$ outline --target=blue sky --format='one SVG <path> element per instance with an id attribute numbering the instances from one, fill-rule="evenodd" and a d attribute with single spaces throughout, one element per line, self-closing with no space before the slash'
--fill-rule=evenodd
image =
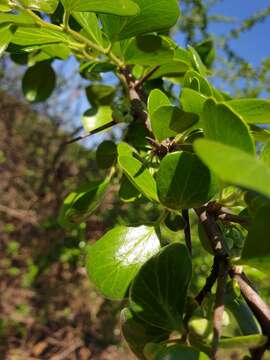
<path id="1" fill-rule="evenodd" d="M 270 55 L 270 17 L 264 22 L 255 26 L 252 30 L 242 34 L 240 39 L 233 40 L 231 43 L 233 49 L 239 53 L 253 64 L 258 66 L 262 59 Z M 235 18 L 235 22 L 233 25 L 223 24 L 211 24 L 210 31 L 215 35 L 225 34 L 232 28 L 236 27 L 245 19 L 264 9 L 265 8 L 270 6 L 270 0 L 223 0 L 220 4 L 216 5 L 211 11 L 211 14 L 220 14 Z"/>

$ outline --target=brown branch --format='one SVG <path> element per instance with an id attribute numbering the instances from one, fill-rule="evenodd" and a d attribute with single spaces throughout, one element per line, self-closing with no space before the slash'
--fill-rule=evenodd
<path id="1" fill-rule="evenodd" d="M 225 221 L 223 222 L 228 222 L 237 223 L 241 225 L 247 229 L 250 227 L 251 223 L 250 219 L 248 217 L 236 215 L 229 212 L 226 208 L 223 207 L 218 211 L 217 216 L 218 220 Z"/>
<path id="2" fill-rule="evenodd" d="M 206 282 L 203 288 L 195 298 L 196 301 L 201 305 L 204 299 L 207 295 L 211 293 L 212 288 L 217 280 L 219 267 L 218 265 L 219 263 L 219 259 L 216 255 L 214 258 L 212 269 L 210 274 L 206 280 Z"/>
<path id="3" fill-rule="evenodd" d="M 218 263 L 219 265 L 217 283 L 216 299 L 215 302 L 213 318 L 213 332 L 212 353 L 212 357 L 214 360 L 217 359 L 217 352 L 218 348 L 219 340 L 222 334 L 222 325 L 224 310 L 224 300 L 226 289 L 226 285 L 228 270 L 228 263 L 226 259 L 220 258 Z"/>
<path id="4" fill-rule="evenodd" d="M 199 218 L 199 220 L 203 227 L 210 241 L 213 250 L 215 254 L 215 255 L 220 256 L 226 257 L 228 255 L 225 249 L 223 235 L 217 223 L 216 224 L 215 216 L 207 210 L 207 206 L 204 206 L 200 208 L 194 209 L 197 214 Z"/>
<path id="5" fill-rule="evenodd" d="M 182 212 L 182 216 L 185 222 L 184 230 L 185 238 L 186 245 L 188 249 L 191 256 L 192 256 L 192 248 L 191 231 L 190 227 L 189 210 L 187 209 L 183 209 Z"/>
<path id="6" fill-rule="evenodd" d="M 159 65 L 157 66 L 152 69 L 139 80 L 135 82 L 134 87 L 135 89 L 139 89 L 148 79 L 149 81 L 149 79 L 160 67 Z"/>
<path id="7" fill-rule="evenodd" d="M 261 327 L 264 334 L 270 337 L 270 309 L 268 306 L 256 291 L 251 285 L 248 280 L 244 274 L 239 274 L 232 271 L 231 270 L 230 274 L 237 282 L 243 297 L 249 306 L 254 315 L 258 321 Z"/>

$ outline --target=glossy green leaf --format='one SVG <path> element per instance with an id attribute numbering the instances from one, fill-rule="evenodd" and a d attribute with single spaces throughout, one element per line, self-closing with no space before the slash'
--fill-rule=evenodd
<path id="1" fill-rule="evenodd" d="M 189 70 L 190 67 L 186 62 L 173 60 L 165 64 L 162 64 L 157 71 L 156 70 L 150 78 L 151 79 L 157 79 L 163 77 L 182 78 L 187 70 Z"/>
<path id="2" fill-rule="evenodd" d="M 181 104 L 184 111 L 194 113 L 198 115 L 202 114 L 204 104 L 207 99 L 208 98 L 204 95 L 192 89 L 187 88 L 183 88 L 181 93 L 180 100 L 180 104 Z"/>
<path id="3" fill-rule="evenodd" d="M 88 12 L 73 12 L 72 14 L 73 16 L 76 20 L 82 27 L 84 31 L 85 31 L 92 41 L 102 46 L 103 44 L 103 39 L 101 30 L 99 26 L 98 18 L 97 18 L 96 14 Z"/>
<path id="4" fill-rule="evenodd" d="M 163 41 L 161 37 L 156 35 L 150 34 L 148 35 L 144 35 L 128 40 L 127 44 L 123 50 L 123 56 L 126 64 L 131 64 L 151 66 L 158 66 L 162 64 L 167 63 L 172 60 L 174 52 L 168 45 L 168 44 Z"/>
<path id="5" fill-rule="evenodd" d="M 53 13 L 55 11 L 58 4 L 58 0 L 20 0 L 20 3 L 26 7 L 26 8 L 31 9 L 35 11 L 39 11 L 48 13 L 49 14 Z"/>
<path id="6" fill-rule="evenodd" d="M 257 159 L 253 156 L 243 151 L 236 148 L 213 141 L 211 140 L 201 139 L 196 141 L 194 146 L 198 155 L 202 160 L 223 182 L 242 187 L 248 189 L 253 190 L 270 197 L 270 170 L 262 161 Z"/>
<path id="7" fill-rule="evenodd" d="M 184 79 L 184 83 L 183 86 L 189 88 L 193 89 L 193 81 L 196 80 L 197 80 L 198 88 L 195 88 L 194 90 L 199 92 L 206 96 L 213 96 L 213 92 L 212 87 L 209 83 L 202 75 L 197 72 L 193 70 L 189 70 L 185 75 Z"/>
<path id="8" fill-rule="evenodd" d="M 16 27 L 14 25 L 6 24 L 8 25 L 3 24 L 5 25 L 0 25 L 0 57 L 4 52 L 11 41 L 14 33 L 16 31 Z"/>
<path id="9" fill-rule="evenodd" d="M 249 229 L 248 235 L 245 244 L 244 249 L 242 253 L 242 260 L 249 260 L 249 265 L 252 262 L 253 257 L 257 263 L 256 258 L 266 257 L 270 257 L 270 220 L 269 222 L 270 216 L 270 205 L 266 205 L 259 208 Z"/>
<path id="10" fill-rule="evenodd" d="M 149 171 L 144 165 L 144 164 L 133 156 L 130 155 L 126 156 L 120 156 L 118 159 L 119 166 L 121 167 L 127 177 L 136 188 L 144 195 L 148 198 L 153 201 L 158 201 L 156 187 L 156 183 L 154 178 Z"/>
<path id="11" fill-rule="evenodd" d="M 135 36 L 147 33 L 158 31 L 166 30 L 172 27 L 176 22 L 179 16 L 179 8 L 177 0 L 152 0 L 150 3 L 149 0 L 134 0 L 140 9 L 140 13 L 135 17 L 122 19 L 118 17 L 110 16 L 102 16 L 102 21 L 106 34 L 108 34 L 111 39 L 116 40 L 126 39 Z"/>
<path id="12" fill-rule="evenodd" d="M 93 12 L 105 14 L 111 14 L 119 16 L 134 16 L 140 13 L 140 9 L 135 1 L 129 0 L 101 0 L 103 1 L 97 0 L 61 0 L 65 8 L 70 11 L 79 12 Z"/>
<path id="13" fill-rule="evenodd" d="M 81 120 L 85 131 L 89 132 L 94 130 L 112 121 L 112 109 L 108 106 L 101 106 L 97 109 L 95 108 L 87 110 L 83 115 Z"/>
<path id="14" fill-rule="evenodd" d="M 270 124 L 270 100 L 260 99 L 234 99 L 236 100 L 231 100 L 227 102 L 235 111 L 241 115 L 244 120 L 248 123 L 255 124 Z"/>
<path id="15" fill-rule="evenodd" d="M 163 106 L 170 106 L 171 104 L 171 103 L 169 99 L 166 95 L 165 93 L 158 89 L 155 89 L 151 91 L 148 98 L 148 103 L 147 105 L 148 113 L 151 119 L 152 114 L 159 108 Z"/>
<path id="16" fill-rule="evenodd" d="M 130 309 L 126 308 L 121 311 L 121 325 L 122 333 L 129 346 L 131 350 L 139 359 L 146 360 L 144 353 L 144 349 L 146 344 L 150 342 L 154 342 L 158 343 L 165 340 L 169 338 L 169 333 L 159 328 L 153 326 L 140 320 L 134 315 Z"/>
<path id="17" fill-rule="evenodd" d="M 53 91 L 55 87 L 56 81 L 56 76 L 54 71 L 50 64 L 46 62 L 41 62 L 29 68 L 25 73 L 22 82 L 22 87 L 24 95 L 27 100 L 31 102 L 41 102 L 45 100 L 50 96 Z"/>
<path id="18" fill-rule="evenodd" d="M 12 42 L 17 45 L 21 45 L 25 46 L 34 45 L 46 44 L 59 43 L 63 42 L 64 43 L 69 43 L 69 37 L 64 32 L 48 29 L 42 29 L 35 27 L 28 27 L 20 26 L 13 37 Z"/>
<path id="19" fill-rule="evenodd" d="M 93 107 L 103 106 L 106 105 L 110 105 L 115 95 L 116 90 L 115 87 L 107 85 L 101 84 L 95 84 L 88 86 L 86 89 L 86 95 L 88 100 Z"/>
<path id="20" fill-rule="evenodd" d="M 138 318 L 154 326 L 170 331 L 176 330 L 181 331 L 183 328 L 183 322 L 182 318 L 185 305 L 187 291 L 191 277 L 192 269 L 191 259 L 185 246 L 178 243 L 175 243 L 162 248 L 158 254 L 154 256 L 143 265 L 133 282 L 130 293 L 130 300 L 131 308 Z"/>
<path id="21" fill-rule="evenodd" d="M 96 152 L 96 158 L 99 168 L 103 169 L 107 169 L 114 165 L 117 159 L 117 148 L 116 144 L 112 141 L 106 140 L 99 145 Z"/>
<path id="22" fill-rule="evenodd" d="M 110 178 L 106 178 L 104 181 L 100 181 L 92 182 L 86 184 L 79 187 L 68 195 L 65 199 L 59 213 L 58 221 L 61 226 L 65 228 L 73 227 L 73 224 L 78 224 L 83 222 L 88 219 L 90 215 L 94 212 L 101 203 L 107 191 L 110 180 Z"/>
<path id="23" fill-rule="evenodd" d="M 260 156 L 260 157 L 264 163 L 270 167 L 270 142 L 268 142 L 263 148 L 261 153 Z"/>
<path id="24" fill-rule="evenodd" d="M 234 112 L 231 108 L 224 104 L 220 104 L 216 103 L 213 99 L 208 99 L 204 105 L 202 116 L 202 122 L 206 139 L 207 138 L 228 145 L 232 146 L 251 154 L 255 154 L 255 146 L 247 125 L 238 114 Z"/>
<path id="25" fill-rule="evenodd" d="M 11 13 L 0 13 L 0 24 L 5 23 L 13 24 L 18 25 L 24 25 L 35 24 L 35 23 L 32 17 L 30 16 L 25 12 L 21 12 L 17 14 L 16 15 Z"/>
<path id="26" fill-rule="evenodd" d="M 145 348 L 145 352 L 147 355 L 147 360 L 183 360 L 208 360 L 209 358 L 205 353 L 200 352 L 194 348 L 178 344 L 165 347 L 165 345 L 161 346 L 154 344 L 149 343 Z"/>
<path id="27" fill-rule="evenodd" d="M 208 169 L 195 154 L 188 152 L 175 152 L 164 157 L 161 163 L 157 175 L 157 181 L 158 195 L 161 202 L 166 207 L 177 210 L 198 207 L 204 204 L 211 199 L 218 189 L 215 179 Z"/>
<path id="28" fill-rule="evenodd" d="M 101 293 L 104 296 L 111 299 L 120 300 L 125 297 L 128 287 L 141 267 L 150 257 L 158 252 L 160 248 L 160 243 L 154 227 L 143 226 L 137 227 L 132 227 L 118 226 L 108 232 L 92 246 L 90 246 L 87 255 L 87 271 L 90 279 Z"/>
<path id="29" fill-rule="evenodd" d="M 189 46 L 188 45 L 188 50 L 189 50 L 192 61 L 193 64 L 196 70 L 204 77 L 207 75 L 207 69 L 203 63 L 201 59 L 199 54 L 198 53 L 193 47 Z"/>
<path id="30" fill-rule="evenodd" d="M 174 106 L 162 106 L 157 109 L 151 116 L 151 127 L 156 139 L 160 142 L 167 138 L 174 137 L 178 134 L 183 132 L 195 124 L 198 120 L 197 114 L 187 113 L 180 109 Z"/>

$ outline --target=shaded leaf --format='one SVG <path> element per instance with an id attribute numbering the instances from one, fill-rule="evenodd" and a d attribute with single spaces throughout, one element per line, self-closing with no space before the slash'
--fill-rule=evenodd
<path id="1" fill-rule="evenodd" d="M 96 158 L 99 168 L 103 169 L 107 169 L 111 167 L 116 162 L 117 158 L 117 147 L 113 141 L 107 140 L 106 140 L 99 145 L 96 152 Z"/>
<path id="2" fill-rule="evenodd" d="M 120 156 L 118 159 L 119 166 L 121 167 L 127 177 L 136 188 L 144 195 L 148 198 L 153 201 L 158 201 L 156 187 L 156 183 L 154 178 L 149 171 L 144 165 L 143 163 L 134 157 L 129 155 L 130 156 Z"/>
<path id="3" fill-rule="evenodd" d="M 154 256 L 143 265 L 135 279 L 131 287 L 130 296 L 130 304 L 132 310 L 138 318 L 154 326 L 170 331 L 176 330 L 181 331 L 183 327 L 183 322 L 182 318 L 185 305 L 187 289 L 191 278 L 192 266 L 188 252 L 185 246 L 178 243 L 175 243 L 162 248 L 158 254 Z"/>
<path id="4" fill-rule="evenodd" d="M 29 68 L 25 73 L 22 80 L 22 89 L 25 97 L 28 101 L 33 102 L 41 102 L 46 100 L 50 96 L 53 91 L 55 87 L 56 81 L 56 76 L 54 71 L 50 64 L 46 62 L 41 62 Z"/>
<path id="5" fill-rule="evenodd" d="M 83 185 L 79 187 L 68 195 L 65 199 L 61 208 L 58 219 L 59 224 L 63 227 L 73 227 L 73 224 L 77 224 L 81 223 L 87 219 L 97 208 L 102 202 L 108 188 L 110 178 L 107 178 L 103 181 L 91 182 L 87 184 Z"/>
<path id="6" fill-rule="evenodd" d="M 157 140 L 161 142 L 165 139 L 170 137 L 174 137 L 178 134 L 183 132 L 195 124 L 198 120 L 197 114 L 187 113 L 180 109 L 174 106 L 162 106 L 157 109 L 151 116 L 151 124 L 152 130 Z"/>
<path id="7" fill-rule="evenodd" d="M 126 308 L 121 311 L 121 327 L 123 335 L 128 344 L 130 348 L 133 352 L 139 359 L 146 360 L 146 358 L 143 351 L 146 344 L 150 342 L 156 342 L 158 343 L 165 340 L 169 338 L 169 333 L 159 328 L 154 327 L 147 323 L 140 320 L 134 315 L 130 309 Z"/>
<path id="8" fill-rule="evenodd" d="M 157 185 L 159 198 L 162 204 L 168 208 L 178 210 L 201 206 L 211 199 L 218 189 L 215 179 L 207 168 L 195 154 L 188 152 L 175 152 L 165 156 L 161 162 L 157 175 Z"/>

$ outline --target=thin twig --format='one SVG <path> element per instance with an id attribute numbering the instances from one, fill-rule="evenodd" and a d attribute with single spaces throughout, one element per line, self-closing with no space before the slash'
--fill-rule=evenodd
<path id="1" fill-rule="evenodd" d="M 68 145 L 79 141 L 87 138 L 98 133 L 111 127 L 117 124 L 117 122 L 113 120 L 112 121 L 95 129 L 91 131 L 87 134 L 82 136 L 79 136 L 64 143 L 66 145 Z"/>
<path id="2" fill-rule="evenodd" d="M 159 65 L 157 66 L 152 69 L 139 80 L 135 82 L 134 87 L 135 89 L 139 89 L 148 79 L 149 81 L 149 79 L 160 67 Z"/>
<path id="3" fill-rule="evenodd" d="M 249 306 L 254 315 L 258 321 L 261 327 L 264 334 L 270 336 L 270 309 L 268 306 L 256 291 L 251 285 L 245 275 L 235 273 L 231 271 L 230 274 L 237 282 L 243 297 Z"/>
<path id="4" fill-rule="evenodd" d="M 217 352 L 218 348 L 219 340 L 222 334 L 222 325 L 224 310 L 224 300 L 226 289 L 226 285 L 228 270 L 228 264 L 226 259 L 222 258 L 219 261 L 219 266 L 217 282 L 217 287 L 215 305 L 214 309 L 213 322 L 214 327 L 213 329 L 214 335 L 213 333 L 212 352 L 212 357 L 214 360 L 217 359 Z"/>
<path id="5" fill-rule="evenodd" d="M 229 213 L 230 212 L 225 212 L 221 209 L 220 213 L 218 215 L 218 220 L 220 220 L 226 222 L 238 223 L 239 224 L 248 229 L 251 224 L 251 222 L 249 218 L 247 217 L 237 215 Z"/>
<path id="6" fill-rule="evenodd" d="M 214 259 L 212 269 L 210 274 L 206 280 L 206 282 L 203 288 L 195 298 L 196 301 L 201 305 L 204 299 L 207 295 L 211 293 L 212 288 L 214 285 L 217 279 L 218 275 L 218 271 L 219 267 L 218 266 L 219 262 L 219 258 L 215 256 Z"/>
<path id="7" fill-rule="evenodd" d="M 192 248 L 191 231 L 190 227 L 189 210 L 187 209 L 183 209 L 182 211 L 182 215 L 184 219 L 185 223 L 184 229 L 185 239 L 186 245 L 189 251 L 190 255 L 192 255 Z"/>

